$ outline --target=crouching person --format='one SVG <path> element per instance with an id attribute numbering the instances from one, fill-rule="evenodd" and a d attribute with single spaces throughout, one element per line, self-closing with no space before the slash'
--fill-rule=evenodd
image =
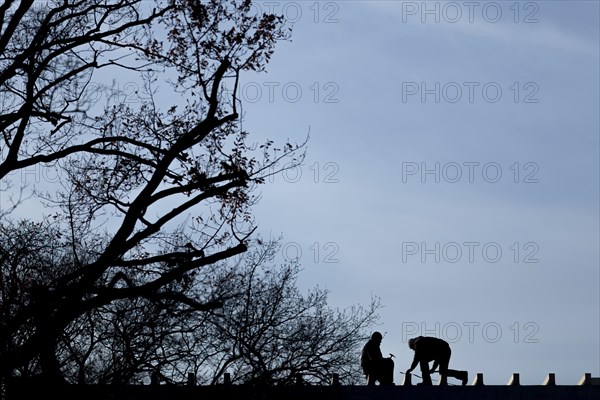
<path id="1" fill-rule="evenodd" d="M 433 337 L 425 337 L 421 336 L 410 339 L 408 343 L 410 349 L 414 350 L 414 356 L 413 361 L 410 367 L 405 373 L 410 374 L 419 364 L 423 379 L 422 385 L 431 385 L 432 383 L 430 374 L 434 372 L 439 365 L 439 373 L 441 377 L 440 385 L 447 385 L 447 378 L 452 377 L 460 380 L 463 386 L 466 385 L 468 378 L 468 372 L 450 369 L 448 368 L 451 355 L 451 350 L 449 344 L 445 341 L 441 339 Z M 429 366 L 430 361 L 434 361 L 431 370 Z"/>

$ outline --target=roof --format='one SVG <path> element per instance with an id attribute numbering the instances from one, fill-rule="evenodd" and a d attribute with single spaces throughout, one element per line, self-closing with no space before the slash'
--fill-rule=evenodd
<path id="1" fill-rule="evenodd" d="M 376 400 L 444 399 L 449 400 L 565 400 L 600 400 L 600 379 L 586 372 L 578 382 L 571 385 L 556 385 L 553 374 L 549 374 L 545 381 L 537 385 L 519 385 L 518 374 L 513 374 L 506 385 L 484 385 L 481 374 L 477 374 L 472 383 L 464 386 L 423 386 L 413 385 L 406 381 L 401 384 L 381 386 L 351 385 L 334 384 L 327 386 L 302 385 L 292 386 L 222 385 L 213 386 L 137 385 L 67 385 L 43 387 L 39 385 L 15 384 L 6 386 L 6 400 L 21 400 L 25 398 L 38 397 L 40 392 L 58 396 L 63 400 L 71 399 L 84 400 L 219 400 L 359 400 L 371 399 Z"/>

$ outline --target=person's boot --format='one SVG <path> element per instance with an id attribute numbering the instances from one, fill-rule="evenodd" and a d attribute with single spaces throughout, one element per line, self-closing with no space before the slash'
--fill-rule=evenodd
<path id="1" fill-rule="evenodd" d="M 461 374 L 460 379 L 462 382 L 462 386 L 465 386 L 467 384 L 468 378 L 468 371 L 461 371 L 460 376 Z"/>
<path id="2" fill-rule="evenodd" d="M 430 376 L 425 374 L 424 373 L 422 379 L 424 380 L 419 384 L 421 385 L 430 386 L 432 385 L 432 381 Z"/>
<path id="3" fill-rule="evenodd" d="M 447 376 L 444 374 L 440 374 L 440 376 L 439 385 L 443 386 L 447 386 L 448 385 Z"/>
<path id="4" fill-rule="evenodd" d="M 367 375 L 367 386 L 375 386 L 376 382 L 376 381 L 373 375 L 372 374 L 368 374 L 370 375 Z"/>

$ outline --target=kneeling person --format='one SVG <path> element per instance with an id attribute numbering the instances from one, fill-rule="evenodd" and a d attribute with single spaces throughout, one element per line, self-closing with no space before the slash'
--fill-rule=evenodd
<path id="1" fill-rule="evenodd" d="M 371 336 L 370 340 L 366 343 L 362 350 L 361 357 L 361 366 L 367 379 L 367 385 L 375 385 L 376 381 L 383 385 L 388 384 L 393 384 L 393 374 L 394 364 L 392 359 L 383 357 L 380 349 L 380 345 L 383 338 L 381 332 L 374 332 Z"/>

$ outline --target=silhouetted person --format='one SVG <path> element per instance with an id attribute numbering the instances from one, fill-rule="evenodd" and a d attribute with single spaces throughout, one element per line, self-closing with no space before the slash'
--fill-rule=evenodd
<path id="1" fill-rule="evenodd" d="M 374 332 L 371 336 L 370 340 L 365 344 L 362 350 L 360 362 L 364 373 L 367 379 L 367 385 L 375 385 L 376 381 L 383 385 L 386 384 L 393 384 L 393 374 L 394 364 L 391 357 L 384 358 L 381 353 L 380 346 L 383 337 L 380 332 Z"/>
<path id="2" fill-rule="evenodd" d="M 451 353 L 450 345 L 445 341 L 441 339 L 433 337 L 426 337 L 421 336 L 410 339 L 408 343 L 409 347 L 414 351 L 414 358 L 411 366 L 406 372 L 407 374 L 412 372 L 419 363 L 423 380 L 422 384 L 427 385 L 432 385 L 430 373 L 434 373 L 439 364 L 439 371 L 441 379 L 440 385 L 447 385 L 447 377 L 453 377 L 462 381 L 462 386 L 466 385 L 468 378 L 468 372 L 448 369 Z M 431 371 L 429 368 L 429 361 L 434 361 Z"/>

